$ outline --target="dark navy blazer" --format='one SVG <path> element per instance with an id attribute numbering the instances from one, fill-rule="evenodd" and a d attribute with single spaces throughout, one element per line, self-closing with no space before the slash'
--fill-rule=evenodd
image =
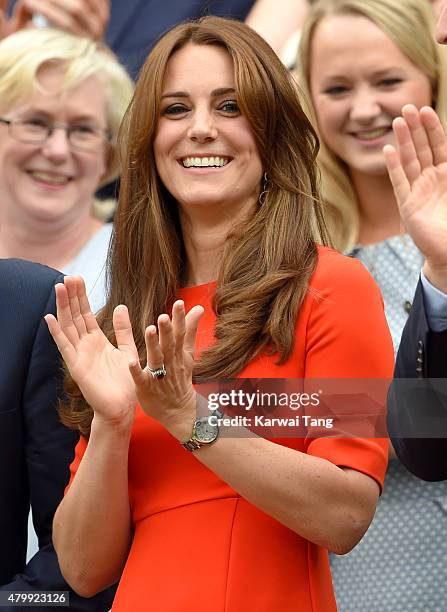
<path id="1" fill-rule="evenodd" d="M 69 590 L 68 586 L 62 577 L 51 541 L 52 519 L 69 477 L 69 469 L 78 435 L 63 426 L 59 421 L 56 407 L 62 388 L 63 373 L 58 351 L 49 333 L 43 315 L 55 312 L 54 284 L 64 279 L 61 273 L 41 265 L 25 261 L 0 259 L 0 586 L 0 590 Z M 111 589 L 91 599 L 83 599 L 70 591 L 71 610 L 97 611 L 108 610 L 113 599 L 113 593 Z M 39 551 L 26 566 L 28 509 L 31 503 L 34 525 L 39 542 Z M 10 607 L 1 607 L 2 612 Z"/>
<path id="2" fill-rule="evenodd" d="M 397 380 L 390 390 L 388 405 L 388 427 L 394 447 L 399 458 L 410 471 L 424 480 L 434 481 L 447 479 L 447 396 L 439 392 L 439 384 L 435 388 L 428 379 L 447 378 L 447 331 L 437 333 L 430 330 L 426 317 L 422 286 L 418 284 L 411 312 L 403 332 L 396 363 L 395 378 L 416 379 L 413 385 L 410 381 L 403 383 Z M 437 438 L 421 437 L 405 437 L 405 434 L 429 436 L 432 431 L 442 436 Z"/>
<path id="3" fill-rule="evenodd" d="M 134 78 L 157 39 L 173 26 L 183 21 L 198 18 L 207 14 L 236 18 L 244 20 L 255 0 L 111 0 L 111 17 L 106 37 L 108 44 L 115 52 Z"/>

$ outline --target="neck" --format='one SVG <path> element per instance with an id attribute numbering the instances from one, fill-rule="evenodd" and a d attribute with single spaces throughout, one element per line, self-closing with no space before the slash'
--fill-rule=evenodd
<path id="1" fill-rule="evenodd" d="M 186 255 L 187 265 L 185 281 L 185 286 L 193 286 L 208 283 L 215 280 L 217 276 L 220 262 L 228 234 L 232 229 L 242 218 L 247 208 L 236 211 L 228 207 L 218 212 L 222 214 L 216 214 L 216 208 L 203 207 L 203 210 L 186 210 L 180 207 L 180 218 Z"/>
<path id="2" fill-rule="evenodd" d="M 360 220 L 358 243 L 364 245 L 380 242 L 388 238 L 405 233 L 399 214 L 398 208 L 391 183 L 387 175 L 373 176 L 355 172 L 351 172 L 352 183 L 358 199 Z"/>
<path id="3" fill-rule="evenodd" d="M 0 220 L 0 258 L 19 258 L 37 262 L 60 270 L 73 260 L 88 240 L 104 225 L 99 221 L 91 217 L 89 211 L 86 215 L 77 217 L 69 222 L 63 222 L 59 220 L 52 222 L 33 219 L 27 219 L 25 223 L 18 223 L 7 215 L 3 215 Z"/>

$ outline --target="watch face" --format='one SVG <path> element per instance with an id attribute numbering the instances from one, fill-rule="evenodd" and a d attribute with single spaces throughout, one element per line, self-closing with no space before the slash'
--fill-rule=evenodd
<path id="1" fill-rule="evenodd" d="M 209 416 L 205 416 L 195 421 L 194 426 L 193 433 L 195 438 L 200 442 L 205 444 L 213 442 L 217 438 L 219 430 L 217 424 L 210 424 L 209 420 Z"/>

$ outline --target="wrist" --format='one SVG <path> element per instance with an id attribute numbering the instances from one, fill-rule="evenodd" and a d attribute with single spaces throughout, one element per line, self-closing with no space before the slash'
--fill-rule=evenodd
<path id="1" fill-rule="evenodd" d="M 172 435 L 181 443 L 188 439 L 190 437 L 192 428 L 197 417 L 196 396 L 195 391 L 191 397 L 186 402 L 182 402 L 182 408 L 178 408 L 173 415 L 172 415 L 162 423 L 169 432 Z"/>
<path id="2" fill-rule="evenodd" d="M 427 259 L 424 264 L 423 269 L 424 274 L 427 279 L 432 285 L 443 293 L 447 293 L 447 264 L 443 264 L 439 265 L 434 264 Z"/>
<path id="3" fill-rule="evenodd" d="M 91 425 L 91 435 L 104 435 L 120 439 L 125 439 L 130 438 L 133 426 L 134 418 L 134 412 L 132 416 L 128 415 L 124 418 L 105 418 L 102 416 L 95 413 Z"/>

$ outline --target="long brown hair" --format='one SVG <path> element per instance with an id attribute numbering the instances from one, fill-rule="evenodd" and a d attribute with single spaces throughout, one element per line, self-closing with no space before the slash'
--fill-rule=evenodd
<path id="1" fill-rule="evenodd" d="M 153 150 L 164 77 L 169 58 L 186 44 L 219 46 L 227 50 L 234 64 L 237 100 L 242 113 L 250 123 L 268 180 L 266 192 L 253 215 L 238 225 L 228 237 L 220 265 L 213 305 L 216 314 L 215 343 L 201 355 L 195 366 L 194 379 L 228 378 L 235 376 L 261 349 L 278 353 L 278 362 L 285 361 L 292 351 L 296 319 L 317 259 L 317 242 L 328 242 L 318 196 L 316 166 L 318 139 L 300 105 L 296 83 L 266 42 L 246 25 L 236 21 L 208 16 L 197 21 L 178 25 L 161 38 L 145 62 L 123 123 L 121 135 L 123 175 L 109 259 L 109 298 L 99 317 L 99 323 L 107 337 L 113 342 L 112 312 L 121 303 L 128 305 L 136 343 L 142 363 L 145 359 L 144 329 L 161 313 L 168 311 L 179 290 L 184 269 L 184 249 L 176 203 L 164 187 L 157 173 Z M 62 410 L 64 422 L 88 435 L 92 413 L 73 381 L 68 376 L 66 388 L 69 394 L 69 404 Z"/>

